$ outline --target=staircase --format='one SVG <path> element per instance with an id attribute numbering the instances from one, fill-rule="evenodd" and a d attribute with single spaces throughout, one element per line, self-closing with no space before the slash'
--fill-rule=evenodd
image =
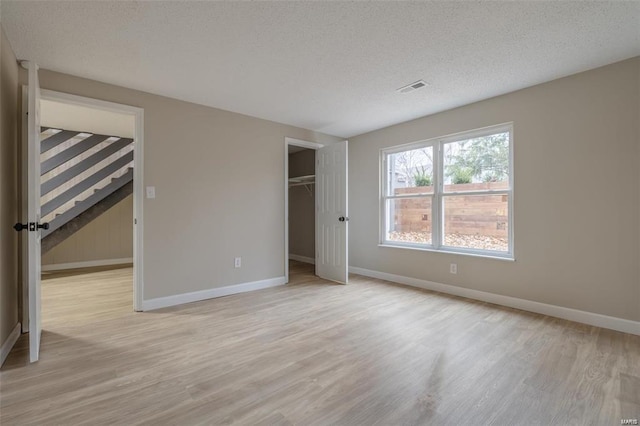
<path id="1" fill-rule="evenodd" d="M 42 254 L 50 250 L 129 195 L 133 193 L 133 139 L 85 132 L 41 127 L 41 222 L 49 222 L 49 228 L 42 231 Z"/>

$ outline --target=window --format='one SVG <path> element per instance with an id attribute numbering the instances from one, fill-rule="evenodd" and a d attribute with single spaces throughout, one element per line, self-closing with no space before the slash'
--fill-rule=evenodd
<path id="1" fill-rule="evenodd" d="M 382 151 L 381 244 L 385 245 L 436 250 L 513 258 L 513 230 L 512 209 L 513 197 L 512 124 L 497 126 L 391 148 Z"/>

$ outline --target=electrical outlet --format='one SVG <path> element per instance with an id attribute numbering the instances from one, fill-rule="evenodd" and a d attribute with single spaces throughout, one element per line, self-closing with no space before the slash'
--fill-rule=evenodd
<path id="1" fill-rule="evenodd" d="M 457 274 L 457 264 L 455 263 L 451 263 L 450 266 L 450 273 L 453 274 Z"/>
<path id="2" fill-rule="evenodd" d="M 234 267 L 236 268 L 240 268 L 241 266 L 241 257 L 236 257 L 234 261 Z"/>

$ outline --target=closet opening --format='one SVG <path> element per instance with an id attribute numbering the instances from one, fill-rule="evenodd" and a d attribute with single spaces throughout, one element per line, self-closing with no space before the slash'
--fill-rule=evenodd
<path id="1" fill-rule="evenodd" d="M 288 283 L 291 272 L 298 279 L 303 276 L 316 276 L 315 264 L 317 247 L 316 240 L 316 196 L 315 180 L 316 166 L 316 149 L 323 146 L 319 144 L 286 138 L 285 145 L 285 170 L 286 184 L 285 193 L 285 273 Z"/>

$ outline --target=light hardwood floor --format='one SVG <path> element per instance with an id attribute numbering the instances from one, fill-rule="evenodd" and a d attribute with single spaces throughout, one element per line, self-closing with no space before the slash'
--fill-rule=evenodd
<path id="1" fill-rule="evenodd" d="M 453 425 L 574 424 L 619 425 L 621 419 L 640 419 L 640 337 L 356 276 L 344 287 L 315 278 L 309 265 L 293 262 L 290 285 L 143 313 L 131 311 L 131 268 L 51 275 L 43 283 L 43 327 L 41 361 L 29 366 L 26 336 L 22 336 L 0 372 L 1 425 L 32 424 L 55 425 L 98 424 L 385 425 Z"/>

